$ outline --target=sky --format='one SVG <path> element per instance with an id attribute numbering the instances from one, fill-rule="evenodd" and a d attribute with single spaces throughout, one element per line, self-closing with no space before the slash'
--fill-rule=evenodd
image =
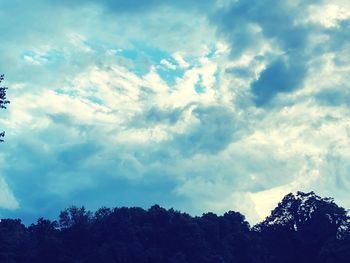
<path id="1" fill-rule="evenodd" d="M 5 142 L 0 145 L 0 217 L 22 218 L 25 223 L 34 223 L 39 216 L 56 219 L 60 211 L 71 205 L 84 206 L 92 210 L 102 207 L 138 206 L 147 208 L 155 204 L 197 215 L 210 211 L 220 214 L 229 210 L 240 211 L 253 224 L 264 219 L 286 193 L 299 191 L 315 191 L 318 195 L 334 197 L 339 205 L 350 208 L 350 87 L 350 2 L 346 0 L 285 0 L 281 1 L 219 0 L 128 0 L 26 0 L 0 0 L 0 73 L 5 74 L 4 85 L 8 87 L 7 97 L 12 102 L 7 109 L 0 112 L 0 130 L 6 130 Z"/>

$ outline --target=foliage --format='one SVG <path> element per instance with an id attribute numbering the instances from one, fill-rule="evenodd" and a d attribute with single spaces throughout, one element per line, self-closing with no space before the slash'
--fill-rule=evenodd
<path id="1" fill-rule="evenodd" d="M 6 105 L 10 103 L 6 98 L 6 93 L 7 87 L 0 87 L 0 109 L 6 109 Z M 0 132 L 0 141 L 1 142 L 4 140 L 2 139 L 1 138 L 3 138 L 5 136 L 5 132 Z M 4 79 L 4 75 L 0 75 L 0 85 Z"/>
<path id="2" fill-rule="evenodd" d="M 342 208 L 336 205 L 332 199 L 319 197 L 313 193 L 303 193 L 299 192 L 295 195 L 289 193 L 263 222 L 251 228 L 242 214 L 230 211 L 220 216 L 213 213 L 206 213 L 197 218 L 173 209 L 166 210 L 156 204 L 147 210 L 135 207 L 129 208 L 124 207 L 111 209 L 103 207 L 93 213 L 82 207 L 70 207 L 61 212 L 58 222 L 39 218 L 35 224 L 25 227 L 19 219 L 3 219 L 0 223 L 0 262 L 82 262 L 86 263 L 99 262 L 135 262 L 146 263 L 169 262 L 173 263 L 250 262 L 254 263 L 293 262 L 350 262 L 350 237 L 347 212 Z"/>
<path id="3" fill-rule="evenodd" d="M 325 247 L 337 240 L 337 242 L 344 243 L 346 235 L 349 233 L 348 228 L 349 217 L 347 216 L 347 212 L 344 208 L 337 206 L 332 198 L 322 198 L 318 196 L 313 192 L 307 193 L 298 192 L 296 195 L 290 194 L 286 195 L 278 205 L 263 222 L 255 226 L 255 230 L 260 232 L 260 236 L 269 254 L 274 256 L 274 261 L 281 262 L 340 262 L 338 261 L 322 261 L 321 259 L 325 257 Z"/>

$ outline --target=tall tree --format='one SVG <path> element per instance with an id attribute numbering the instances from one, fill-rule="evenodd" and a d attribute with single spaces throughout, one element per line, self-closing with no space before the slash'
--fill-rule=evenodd
<path id="1" fill-rule="evenodd" d="M 345 209 L 335 204 L 333 198 L 323 198 L 317 195 L 313 192 L 307 193 L 299 192 L 295 195 L 291 193 L 285 196 L 283 199 L 267 218 L 261 223 L 254 228 L 259 231 L 264 243 L 268 248 L 272 257 L 274 262 L 323 262 L 317 257 L 321 256 L 320 251 L 325 250 L 324 247 L 327 247 L 327 251 L 322 252 L 329 255 L 331 249 L 327 244 L 331 242 L 343 239 L 347 236 L 349 217 Z M 329 262 L 342 262 L 340 261 L 326 261 Z"/>
<path id="2" fill-rule="evenodd" d="M 6 109 L 6 104 L 10 103 L 6 98 L 6 93 L 7 87 L 0 87 L 0 109 Z M 5 136 L 5 132 L 3 131 L 4 132 L 0 132 L 0 142 L 4 141 L 3 140 L 2 138 Z M 1 83 L 4 79 L 4 75 L 0 75 L 0 85 Z"/>

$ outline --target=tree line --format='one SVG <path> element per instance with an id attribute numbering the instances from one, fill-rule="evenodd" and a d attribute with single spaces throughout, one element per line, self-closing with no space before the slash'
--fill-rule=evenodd
<path id="1" fill-rule="evenodd" d="M 82 207 L 73 206 L 62 211 L 56 221 L 41 218 L 29 226 L 25 226 L 20 219 L 2 219 L 0 223 L 0 262 L 10 262 L 91 263 L 95 262 L 146 263 L 168 262 L 173 263 L 214 263 L 245 262 L 249 263 L 317 262 L 350 262 L 350 237 L 349 218 L 345 209 L 336 205 L 332 198 L 321 198 L 312 192 L 306 193 L 299 192 L 295 194 L 288 194 L 264 221 L 252 227 L 239 212 L 229 211 L 222 215 L 208 213 L 194 217 L 173 209 L 164 209 L 156 204 L 147 210 L 137 207 L 101 208 L 93 213 Z"/>

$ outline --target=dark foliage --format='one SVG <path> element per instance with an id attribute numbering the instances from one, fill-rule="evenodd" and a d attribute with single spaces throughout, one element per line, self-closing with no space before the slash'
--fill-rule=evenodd
<path id="1" fill-rule="evenodd" d="M 172 209 L 167 210 L 156 205 L 147 210 L 140 208 L 102 208 L 92 214 L 83 207 L 70 207 L 61 212 L 58 222 L 41 218 L 35 223 L 26 228 L 19 219 L 3 219 L 0 223 L 0 262 L 24 262 L 81 263 L 112 262 L 155 263 L 159 262 L 182 263 L 203 263 L 246 262 L 258 263 L 289 262 L 350 262 L 350 243 L 349 218 L 346 211 L 334 203 L 332 199 L 319 197 L 313 193 L 303 193 L 299 192 L 295 195 L 289 193 L 263 222 L 251 228 L 240 213 L 230 211 L 221 216 L 211 213 L 204 214 L 198 218 Z"/>
<path id="2" fill-rule="evenodd" d="M 6 93 L 7 87 L 0 87 L 0 109 L 4 109 L 6 108 L 6 104 L 10 103 L 6 98 Z M 5 136 L 5 132 L 0 132 L 0 137 L 0 142 L 3 142 L 3 139 L 1 139 L 2 138 Z M 4 79 L 4 75 L 0 75 L 0 85 L 1 83 Z"/>

